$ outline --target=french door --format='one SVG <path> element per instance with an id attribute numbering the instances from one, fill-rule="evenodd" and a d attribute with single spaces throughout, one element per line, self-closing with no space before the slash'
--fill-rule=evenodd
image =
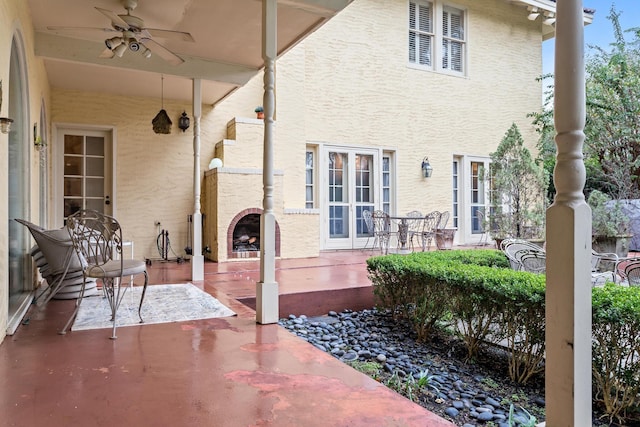
<path id="1" fill-rule="evenodd" d="M 57 134 L 58 146 L 60 150 L 57 156 L 58 165 L 56 183 L 57 187 L 56 216 L 61 224 L 70 215 L 81 209 L 93 209 L 108 215 L 112 215 L 112 161 L 111 157 L 112 147 L 111 132 L 99 130 L 73 129 L 59 128 Z"/>
<path id="2" fill-rule="evenodd" d="M 480 242 L 485 232 L 486 220 L 489 214 L 488 207 L 490 186 L 486 176 L 489 166 L 489 159 L 473 157 L 460 157 L 454 159 L 453 168 L 453 184 L 454 226 L 458 226 L 460 243 L 473 244 Z"/>
<path id="3" fill-rule="evenodd" d="M 366 226 L 361 213 L 365 210 L 374 211 L 382 206 L 380 199 L 381 189 L 377 184 L 380 180 L 379 162 L 380 155 L 378 150 L 326 147 L 321 152 L 323 176 L 322 221 L 323 249 L 351 249 L 364 247 L 372 233 Z"/>

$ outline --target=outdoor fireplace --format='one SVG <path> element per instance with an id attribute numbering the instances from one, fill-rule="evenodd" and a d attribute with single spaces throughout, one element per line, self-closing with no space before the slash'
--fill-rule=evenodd
<path id="1" fill-rule="evenodd" d="M 233 252 L 255 251 L 259 251 L 260 247 L 260 214 L 250 214 L 241 218 L 237 223 L 234 228 L 232 236 L 233 236 Z"/>
<path id="2" fill-rule="evenodd" d="M 247 209 L 237 214 L 231 222 L 228 231 L 227 250 L 229 259 L 238 258 L 257 258 L 260 256 L 261 234 L 260 225 L 262 209 L 254 208 Z M 276 256 L 280 256 L 280 230 L 276 221 L 276 235 L 275 239 L 276 247 Z"/>

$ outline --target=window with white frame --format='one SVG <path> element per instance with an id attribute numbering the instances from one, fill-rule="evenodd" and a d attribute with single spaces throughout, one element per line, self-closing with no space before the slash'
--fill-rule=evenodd
<path id="1" fill-rule="evenodd" d="M 313 150 L 307 149 L 306 154 L 306 162 L 305 175 L 306 179 L 305 196 L 305 208 L 310 209 L 315 208 L 315 182 L 314 178 L 315 172 L 315 153 Z"/>
<path id="2" fill-rule="evenodd" d="M 390 215 L 391 212 L 391 158 L 389 154 L 385 153 L 382 158 L 382 210 Z"/>
<path id="3" fill-rule="evenodd" d="M 458 228 L 459 216 L 459 212 L 458 212 L 460 200 L 459 199 L 460 194 L 459 183 L 459 162 L 457 159 L 453 161 L 452 168 L 452 217 L 453 227 Z"/>
<path id="4" fill-rule="evenodd" d="M 420 0 L 409 1 L 409 62 L 424 68 L 437 71 L 445 71 L 460 74 L 465 73 L 465 51 L 466 45 L 465 14 L 463 10 L 437 2 Z"/>

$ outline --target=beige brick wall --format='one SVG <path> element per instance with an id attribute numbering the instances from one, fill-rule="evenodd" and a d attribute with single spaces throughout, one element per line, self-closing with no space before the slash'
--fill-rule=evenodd
<path id="1" fill-rule="evenodd" d="M 300 229 L 313 232 L 319 243 L 318 214 L 304 210 L 304 157 L 306 142 L 386 148 L 397 151 L 398 187 L 398 212 L 422 206 L 424 210 L 450 208 L 451 162 L 453 154 L 486 155 L 495 148 L 512 121 L 517 123 L 531 147 L 536 139 L 526 114 L 540 108 L 541 86 L 534 80 L 541 72 L 540 28 L 528 21 L 521 8 L 500 0 L 455 2 L 468 11 L 468 76 L 456 77 L 407 67 L 406 37 L 407 1 L 357 0 L 344 11 L 278 60 L 275 167 L 283 172 L 279 221 L 282 231 L 282 256 L 303 256 L 317 249 L 319 244 L 299 243 Z M 57 90 L 52 95 L 51 122 L 105 126 L 116 130 L 116 211 L 126 233 L 136 244 L 136 256 L 157 257 L 155 220 L 170 232 L 173 249 L 180 254 L 187 243 L 187 215 L 193 212 L 192 134 L 154 135 L 149 122 L 160 109 L 160 100 Z M 201 125 L 202 152 L 201 167 L 205 170 L 212 156 L 224 157 L 225 168 L 262 168 L 262 126 L 252 110 L 262 104 L 263 76 L 258 76 L 215 107 L 204 107 Z M 175 122 L 183 110 L 190 112 L 190 105 L 165 99 L 165 107 Z M 420 161 L 427 154 L 436 172 L 427 183 L 420 175 Z M 234 141 L 226 148 L 216 144 L 227 138 Z M 240 127 L 228 127 L 235 120 L 247 125 Z M 0 59 L 0 65 L 8 74 L 6 59 Z"/>
<path id="2" fill-rule="evenodd" d="M 526 115 L 541 108 L 541 84 L 535 81 L 542 71 L 540 23 L 529 22 L 522 8 L 500 0 L 476 1 L 456 1 L 455 6 L 468 10 L 467 74 L 463 77 L 422 70 L 407 64 L 407 1 L 375 0 L 356 0 L 328 23 L 280 58 L 277 63 L 275 168 L 283 170 L 283 207 L 287 213 L 304 208 L 305 153 L 306 143 L 384 148 L 396 152 L 397 185 L 397 212 L 419 209 L 423 211 L 451 209 L 451 162 L 456 155 L 487 157 L 497 146 L 512 122 L 517 123 L 529 147 L 534 148 L 537 137 Z M 234 141 L 217 145 L 217 156 L 224 157 L 225 167 L 261 167 L 261 127 L 235 126 L 229 122 L 226 137 Z M 262 75 L 215 107 L 215 115 L 225 112 L 252 111 L 251 101 L 258 104 L 262 93 Z M 296 247 L 297 226 L 301 215 L 284 216 L 280 225 L 292 223 L 291 227 L 282 227 L 283 255 L 301 256 L 303 248 Z M 428 156 L 435 172 L 429 180 L 422 179 L 420 165 L 424 156 Z M 310 220 L 320 238 L 318 213 L 303 216 Z"/>

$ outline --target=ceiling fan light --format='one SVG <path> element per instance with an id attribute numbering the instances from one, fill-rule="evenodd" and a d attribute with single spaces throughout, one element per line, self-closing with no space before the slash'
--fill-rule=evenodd
<path id="1" fill-rule="evenodd" d="M 152 55 L 152 52 L 147 48 L 143 46 L 142 45 L 143 49 L 142 54 L 145 58 L 149 59 Z"/>
<path id="2" fill-rule="evenodd" d="M 107 48 L 113 51 L 114 49 L 123 43 L 123 40 L 119 37 L 113 37 L 113 38 L 105 40 L 105 44 Z"/>
<path id="3" fill-rule="evenodd" d="M 134 52 L 136 52 L 140 50 L 140 45 L 137 41 L 133 40 L 134 41 L 130 41 L 129 45 L 129 49 Z"/>
<path id="4" fill-rule="evenodd" d="M 125 44 L 121 44 L 119 45 L 113 49 L 114 54 L 119 57 L 121 58 L 126 50 L 127 46 Z"/>

